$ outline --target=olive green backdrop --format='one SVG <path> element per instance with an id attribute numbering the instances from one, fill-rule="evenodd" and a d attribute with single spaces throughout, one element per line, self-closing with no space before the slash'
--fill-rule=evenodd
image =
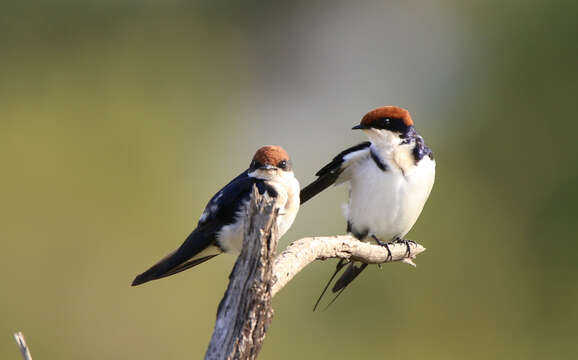
<path id="1" fill-rule="evenodd" d="M 384 2 L 302 1 L 279 3 L 252 1 L 61 1 L 1 2 L 0 14 L 0 359 L 19 358 L 11 333 L 23 330 L 35 359 L 195 359 L 203 356 L 234 259 L 225 255 L 185 273 L 131 289 L 132 278 L 181 243 L 196 222 L 207 200 L 226 182 L 247 167 L 255 149 L 264 144 L 281 144 L 292 156 L 302 185 L 312 181 L 314 172 L 344 147 L 364 140 L 363 134 L 349 130 L 368 109 L 390 103 L 408 108 L 438 160 L 436 185 L 423 213 L 409 237 L 427 246 L 415 269 L 401 263 L 369 268 L 328 311 L 311 313 L 312 305 L 334 267 L 334 261 L 318 262 L 304 270 L 274 299 L 275 317 L 262 350 L 262 359 L 324 358 L 453 359 L 570 359 L 578 354 L 577 182 L 578 7 L 576 1 L 400 1 Z M 345 187 L 329 190 L 305 205 L 281 245 L 304 236 L 344 233 L 341 205 L 347 196 Z"/>

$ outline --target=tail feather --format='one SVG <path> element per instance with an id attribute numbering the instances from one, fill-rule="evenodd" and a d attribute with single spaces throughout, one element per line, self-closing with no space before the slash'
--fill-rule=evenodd
<path id="1" fill-rule="evenodd" d="M 341 277 L 337 280 L 332 289 L 332 292 L 335 293 L 341 290 L 346 288 L 367 266 L 369 264 L 361 263 L 351 262 L 347 269 L 344 272 Z"/>
<path id="2" fill-rule="evenodd" d="M 200 231 L 196 230 L 190 234 L 182 245 L 176 250 L 166 256 L 150 268 L 136 277 L 132 283 L 133 287 L 145 283 L 149 281 L 158 279 L 178 273 L 202 263 L 219 254 L 214 252 L 210 253 L 203 251 L 211 247 L 212 240 Z"/>
<path id="3" fill-rule="evenodd" d="M 200 264 L 218 255 L 217 254 L 207 256 L 191 260 L 169 271 L 162 273 L 164 272 L 152 268 L 141 274 L 136 277 L 130 286 L 136 286 L 150 281 L 159 279 L 170 276 Z"/>
<path id="4" fill-rule="evenodd" d="M 339 272 L 347 263 L 345 259 L 340 259 L 336 267 L 336 269 L 325 286 L 321 294 L 317 300 L 314 306 L 313 311 L 317 311 L 316 310 L 321 300 L 325 294 L 329 287 L 335 277 Z"/>
<path id="5" fill-rule="evenodd" d="M 337 293 L 329 303 L 324 309 L 325 310 L 337 300 L 337 299 L 349 284 L 366 268 L 368 264 L 364 263 L 349 262 L 349 265 L 343 273 L 337 280 L 331 290 L 333 293 Z M 338 263 L 335 271 L 330 278 L 328 282 L 324 288 L 320 296 L 315 304 L 313 311 L 316 310 L 322 298 L 326 292 L 329 286 L 335 277 L 344 266 L 348 264 L 347 260 L 341 259 Z"/>
<path id="6" fill-rule="evenodd" d="M 351 263 L 344 273 L 337 281 L 332 290 L 333 293 L 337 293 L 324 309 L 325 310 L 331 306 L 343 292 L 350 283 L 366 268 L 368 264 L 362 263 L 359 267 L 355 267 L 355 263 Z"/>

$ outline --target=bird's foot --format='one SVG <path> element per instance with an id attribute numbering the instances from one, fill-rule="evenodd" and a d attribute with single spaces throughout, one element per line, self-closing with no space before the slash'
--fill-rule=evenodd
<path id="1" fill-rule="evenodd" d="M 414 245 L 414 246 L 418 244 L 415 241 L 411 240 L 403 239 L 399 237 L 395 237 L 397 238 L 393 241 L 396 243 L 406 244 L 406 257 L 411 257 L 411 249 L 410 244 Z"/>
<path id="2" fill-rule="evenodd" d="M 388 254 L 385 261 L 386 262 L 393 260 L 391 251 L 389 247 L 389 243 L 385 242 L 383 242 L 380 240 L 374 235 L 372 235 L 372 237 L 376 242 L 379 245 L 386 248 Z"/>

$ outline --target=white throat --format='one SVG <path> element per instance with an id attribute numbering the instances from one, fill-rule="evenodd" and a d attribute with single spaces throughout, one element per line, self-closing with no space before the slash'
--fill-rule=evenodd
<path id="1" fill-rule="evenodd" d="M 381 150 L 393 149 L 399 145 L 402 141 L 401 137 L 396 133 L 387 130 L 371 129 L 367 129 L 363 131 L 375 147 Z"/>

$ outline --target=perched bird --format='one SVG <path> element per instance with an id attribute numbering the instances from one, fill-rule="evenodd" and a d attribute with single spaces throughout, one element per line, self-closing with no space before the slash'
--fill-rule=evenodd
<path id="1" fill-rule="evenodd" d="M 346 209 L 347 231 L 359 240 L 375 242 L 388 248 L 388 243 L 403 242 L 409 247 L 408 242 L 404 237 L 416 222 L 432 189 L 435 175 L 435 163 L 432 151 L 426 146 L 424 140 L 417 132 L 409 112 L 402 108 L 394 106 L 383 106 L 368 112 L 353 129 L 360 129 L 367 135 L 370 141 L 359 144 L 340 153 L 328 164 L 317 172 L 318 179 L 301 190 L 300 197 L 302 204 L 328 187 L 346 182 L 350 184 L 349 201 Z M 314 307 L 314 311 L 334 278 L 345 265 L 350 264 L 333 286 L 332 292 L 336 294 L 330 305 L 368 264 L 341 260 Z"/>
<path id="2" fill-rule="evenodd" d="M 180 247 L 162 259 L 146 271 L 135 278 L 132 284 L 134 286 L 153 280 L 172 275 L 202 263 L 214 257 L 223 252 L 239 254 L 243 241 L 245 211 L 250 201 L 253 186 L 256 185 L 260 194 L 267 192 L 269 196 L 273 197 L 279 206 L 279 212 L 277 220 L 279 236 L 283 235 L 291 226 L 299 209 L 299 184 L 292 170 L 292 163 L 286 151 L 278 146 L 263 146 L 256 152 L 248 169 L 235 178 L 211 198 L 200 218 L 196 227 Z"/>

